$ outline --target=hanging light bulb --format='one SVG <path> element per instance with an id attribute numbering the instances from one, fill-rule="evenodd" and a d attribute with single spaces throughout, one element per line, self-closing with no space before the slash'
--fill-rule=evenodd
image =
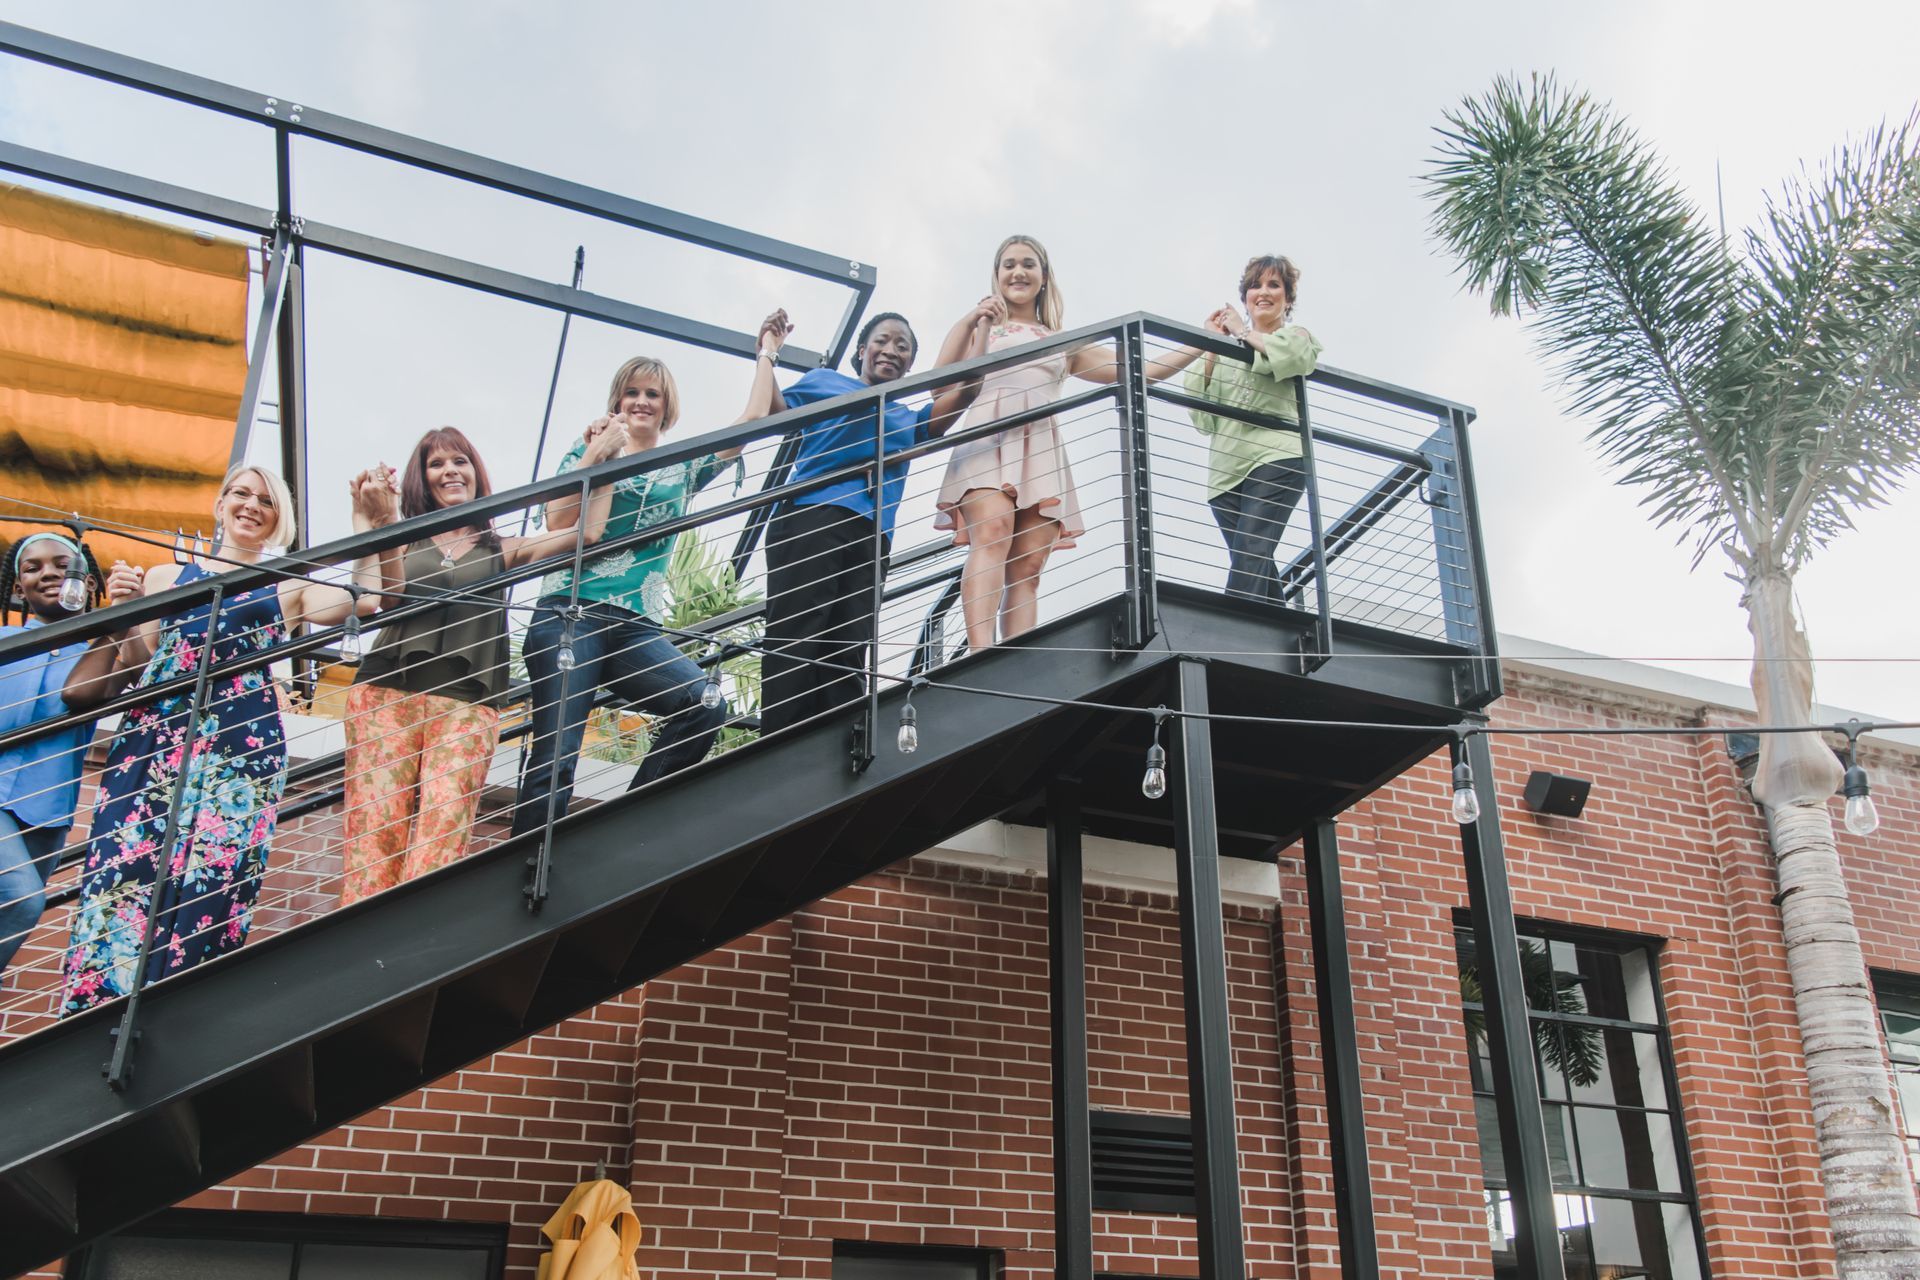
<path id="1" fill-rule="evenodd" d="M 1155 711 L 1154 738 L 1148 750 L 1141 786 L 1142 794 L 1150 800 L 1157 800 L 1165 796 L 1168 786 L 1166 766 L 1166 752 L 1159 739 L 1166 714 L 1163 708 Z"/>
<path id="2" fill-rule="evenodd" d="M 1481 806 L 1474 783 L 1470 766 L 1463 761 L 1453 766 L 1452 779 L 1453 790 L 1450 809 L 1453 821 L 1464 826 L 1477 822 L 1481 815 Z"/>
<path id="3" fill-rule="evenodd" d="M 356 609 L 348 614 L 344 622 L 339 648 L 341 662 L 346 665 L 357 666 L 363 661 L 364 653 L 359 616 Z"/>
<path id="4" fill-rule="evenodd" d="M 346 589 L 350 599 L 350 608 L 344 621 L 338 649 L 340 660 L 344 665 L 357 666 L 362 662 L 364 655 L 359 613 L 359 603 L 363 589 L 357 584 L 349 583 Z"/>
<path id="5" fill-rule="evenodd" d="M 902 754 L 911 754 L 918 750 L 919 740 L 917 724 L 917 711 L 913 704 L 913 697 L 926 683 L 925 679 L 916 677 L 909 685 L 907 696 L 902 708 L 896 742 L 897 750 Z"/>
<path id="6" fill-rule="evenodd" d="M 1870 835 L 1878 828 L 1879 818 L 1876 805 L 1871 796 L 1869 782 L 1865 769 L 1856 763 L 1851 763 L 1844 774 L 1843 791 L 1845 796 L 1844 823 L 1849 832 L 1862 837 Z"/>
<path id="7" fill-rule="evenodd" d="M 565 618 L 562 634 L 556 648 L 555 660 L 557 669 L 562 672 L 571 672 L 577 663 L 574 648 L 574 632 L 576 612 L 570 609 Z"/>
<path id="8" fill-rule="evenodd" d="M 76 613 L 85 610 L 89 599 L 88 582 L 84 557 L 75 554 L 69 560 L 61 586 L 58 599 L 61 608 L 68 612 Z"/>
<path id="9" fill-rule="evenodd" d="M 717 672 L 709 671 L 701 695 L 701 703 L 704 708 L 710 710 L 717 710 L 725 706 L 725 699 L 720 680 Z"/>

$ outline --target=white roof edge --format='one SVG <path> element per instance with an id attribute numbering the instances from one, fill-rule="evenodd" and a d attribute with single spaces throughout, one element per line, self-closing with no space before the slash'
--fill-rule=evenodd
<path id="1" fill-rule="evenodd" d="M 1502 665 L 1524 670 L 1531 669 L 1622 692 L 1663 696 L 1686 702 L 1716 706 L 1751 715 L 1757 708 L 1750 688 L 1648 664 L 1616 659 L 1535 639 L 1502 633 L 1499 638 Z M 1822 704 L 1813 710 L 1817 721 L 1840 722 L 1854 717 L 1864 722 L 1895 719 Z M 1920 750 L 1920 729 L 1890 729 L 1874 731 L 1873 738 Z"/>

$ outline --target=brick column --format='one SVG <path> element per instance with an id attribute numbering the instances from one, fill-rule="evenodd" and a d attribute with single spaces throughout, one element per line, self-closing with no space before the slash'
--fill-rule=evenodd
<path id="1" fill-rule="evenodd" d="M 792 924 L 782 920 L 648 983 L 642 993 L 632 1121 L 631 1186 L 644 1233 L 638 1260 L 643 1273 L 659 1279 L 736 1276 L 770 1279 L 778 1273 L 788 1078 Z"/>

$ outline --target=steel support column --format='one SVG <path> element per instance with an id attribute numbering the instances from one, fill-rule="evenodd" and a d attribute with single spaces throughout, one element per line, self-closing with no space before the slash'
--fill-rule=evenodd
<path id="1" fill-rule="evenodd" d="M 1078 781 L 1056 780 L 1048 789 L 1048 885 L 1054 1177 L 1054 1274 L 1057 1280 L 1093 1280 L 1090 1134 L 1080 795 Z"/>
<path id="2" fill-rule="evenodd" d="M 1486 736 L 1474 734 L 1459 749 L 1471 767 L 1481 806 L 1480 819 L 1460 828 L 1498 1120 L 1515 1229 L 1515 1246 L 1520 1280 L 1566 1280 L 1551 1192 L 1551 1181 L 1523 971 L 1497 811 L 1491 755 Z"/>
<path id="3" fill-rule="evenodd" d="M 1189 1103 L 1195 1169 L 1199 1274 L 1201 1280 L 1242 1280 L 1245 1271 L 1236 1141 L 1230 1031 L 1212 759 L 1205 664 L 1192 658 L 1178 661 L 1178 710 L 1186 713 L 1175 720 L 1171 777 L 1182 950 L 1182 970 L 1187 1040 Z"/>
<path id="4" fill-rule="evenodd" d="M 1304 843 L 1315 984 L 1320 1016 L 1320 1035 L 1332 1153 L 1333 1181 L 1343 1277 L 1347 1280 L 1377 1280 L 1380 1272 L 1371 1193 L 1357 1033 L 1352 996 L 1352 977 L 1335 822 L 1324 818 L 1308 827 Z"/>

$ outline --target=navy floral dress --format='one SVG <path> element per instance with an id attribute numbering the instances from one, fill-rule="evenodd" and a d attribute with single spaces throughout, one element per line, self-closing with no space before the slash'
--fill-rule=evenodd
<path id="1" fill-rule="evenodd" d="M 130 991 L 149 910 L 159 913 L 146 976 L 156 980 L 243 945 L 259 890 L 285 779 L 285 742 L 278 697 L 266 667 L 213 678 L 194 742 L 179 822 L 164 878 L 157 874 L 160 847 L 186 743 L 192 697 L 191 688 L 128 711 L 106 759 L 67 957 L 63 1017 Z M 268 585 L 222 601 L 212 643 L 214 663 L 228 662 L 269 648 L 287 639 L 276 587 Z M 142 686 L 196 673 L 207 649 L 208 604 L 163 620 L 156 650 L 138 683 Z M 212 575 L 196 563 L 180 571 L 181 585 Z"/>

